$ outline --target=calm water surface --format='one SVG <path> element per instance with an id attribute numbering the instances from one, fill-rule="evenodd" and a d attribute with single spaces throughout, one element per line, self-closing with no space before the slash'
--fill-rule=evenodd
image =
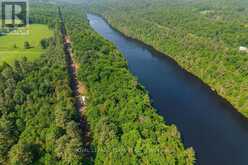
<path id="1" fill-rule="evenodd" d="M 181 132 L 184 144 L 188 147 L 192 146 L 197 154 L 197 164 L 202 165 L 248 165 L 248 121 L 243 117 L 229 104 L 223 99 L 210 90 L 208 86 L 204 85 L 201 81 L 185 71 L 181 68 L 171 59 L 149 48 L 145 45 L 128 38 L 111 28 L 104 19 L 95 15 L 87 14 L 91 26 L 101 35 L 115 44 L 123 54 L 127 60 L 130 71 L 138 78 L 140 83 L 149 91 L 154 106 L 162 116 L 164 116 L 166 121 L 171 124 L 175 124 Z"/>

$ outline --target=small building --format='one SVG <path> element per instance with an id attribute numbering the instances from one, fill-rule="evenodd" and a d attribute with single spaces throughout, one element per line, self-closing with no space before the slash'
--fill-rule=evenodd
<path id="1" fill-rule="evenodd" d="M 239 49 L 239 51 L 244 53 L 248 53 L 248 48 L 243 46 L 240 46 Z"/>

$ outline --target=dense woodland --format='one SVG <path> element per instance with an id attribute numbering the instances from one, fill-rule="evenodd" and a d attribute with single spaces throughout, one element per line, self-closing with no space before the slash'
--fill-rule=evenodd
<path id="1" fill-rule="evenodd" d="M 200 78 L 220 94 L 230 101 L 238 110 L 246 116 L 248 116 L 248 53 L 243 53 L 239 52 L 239 47 L 242 46 L 248 47 L 248 0 L 206 0 L 202 1 L 194 0 L 190 1 L 186 0 L 177 0 L 173 1 L 165 0 L 128 0 L 124 1 L 118 0 L 98 0 L 89 2 L 83 5 L 90 5 L 90 10 L 106 17 L 113 26 L 127 35 L 145 42 L 151 45 L 157 49 L 167 54 L 174 59 L 183 67 Z"/>
<path id="2" fill-rule="evenodd" d="M 12 66 L 5 64 L 0 68 L 0 156 L 0 164 L 22 165 L 35 164 L 82 164 L 83 158 L 83 153 L 76 152 L 83 147 L 78 121 L 78 114 L 74 107 L 74 99 L 71 92 L 63 50 L 62 38 L 60 34 L 60 24 L 51 23 L 49 20 L 58 20 L 57 16 L 43 8 L 42 11 L 49 15 L 45 16 L 37 14 L 33 20 L 36 23 L 49 23 L 53 24 L 55 36 L 49 39 L 46 39 L 49 47 L 39 60 L 33 62 L 29 62 L 25 59 L 18 61 Z M 34 9 L 32 12 L 36 12 Z"/>
<path id="3" fill-rule="evenodd" d="M 181 141 L 180 134 L 175 126 L 167 125 L 162 117 L 157 114 L 155 109 L 151 105 L 147 92 L 139 84 L 136 79 L 127 69 L 127 63 L 123 57 L 113 45 L 101 37 L 90 28 L 84 14 L 76 8 L 69 8 L 63 7 L 62 11 L 66 21 L 66 27 L 72 39 L 74 55 L 80 67 L 78 74 L 79 80 L 84 82 L 89 89 L 86 111 L 86 116 L 89 124 L 92 137 L 92 155 L 94 159 L 94 164 L 147 164 L 190 165 L 194 163 L 195 157 L 193 149 L 185 149 Z M 31 22 L 48 24 L 54 31 L 54 37 L 42 40 L 41 44 L 46 50 L 39 60 L 30 63 L 25 59 L 18 61 L 12 66 L 5 64 L 0 68 L 0 164 L 22 165 L 35 164 L 82 164 L 84 160 L 82 133 L 79 127 L 79 115 L 74 106 L 75 99 L 72 97 L 63 49 L 62 38 L 60 32 L 60 24 L 56 7 L 52 5 L 33 5 Z"/>
<path id="4" fill-rule="evenodd" d="M 72 40 L 74 55 L 80 66 L 80 69 L 78 74 L 79 80 L 85 82 L 89 90 L 89 92 L 86 112 L 86 116 L 90 126 L 93 140 L 92 146 L 95 150 L 95 164 L 128 164 L 166 164 L 170 165 L 179 164 L 183 165 L 188 164 L 193 164 L 195 157 L 192 149 L 185 149 L 181 141 L 180 134 L 175 126 L 166 125 L 164 119 L 156 113 L 156 110 L 152 107 L 147 93 L 134 76 L 130 74 L 127 68 L 127 63 L 123 57 L 113 45 L 101 37 L 91 29 L 86 21 L 85 15 L 79 13 L 71 10 L 66 12 L 65 16 L 66 26 Z"/>

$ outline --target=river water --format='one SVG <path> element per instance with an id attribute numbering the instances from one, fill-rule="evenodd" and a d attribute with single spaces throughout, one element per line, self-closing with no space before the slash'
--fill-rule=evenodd
<path id="1" fill-rule="evenodd" d="M 248 165 L 248 120 L 241 115 L 227 102 L 219 96 L 200 80 L 196 78 L 184 70 L 168 57 L 156 51 L 141 43 L 128 38 L 115 30 L 102 18 L 96 15 L 88 14 L 87 16 L 92 28 L 101 35 L 116 45 L 117 48 L 121 51 L 128 62 L 129 69 L 138 79 L 141 84 L 148 90 L 154 106 L 160 115 L 164 116 L 167 123 L 176 125 L 181 133 L 184 145 L 188 147 L 192 146 L 196 152 L 197 156 L 197 164 L 202 165 Z"/>

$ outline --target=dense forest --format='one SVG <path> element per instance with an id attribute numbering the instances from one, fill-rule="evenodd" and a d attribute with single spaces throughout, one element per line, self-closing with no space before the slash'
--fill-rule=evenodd
<path id="1" fill-rule="evenodd" d="M 206 0 L 202 1 L 194 0 L 190 1 L 186 0 L 178 0 L 174 1 L 164 0 L 129 0 L 125 1 L 117 0 L 98 0 L 85 3 L 85 6 L 89 5 L 90 11 L 103 15 L 113 26 L 125 34 L 129 36 L 140 40 L 151 45 L 155 48 L 165 53 L 177 61 L 181 66 L 201 79 L 208 84 L 221 95 L 229 101 L 244 115 L 248 117 L 248 53 L 238 51 L 240 46 L 248 47 L 248 33 L 247 29 L 248 25 L 248 15 L 247 13 L 248 1 L 244 0 L 220 0 L 216 1 L 212 0 Z"/>
<path id="2" fill-rule="evenodd" d="M 156 113 L 156 110 L 152 107 L 147 93 L 134 76 L 130 74 L 127 68 L 127 63 L 117 49 L 112 44 L 101 37 L 89 27 L 86 17 L 80 11 L 64 10 L 65 19 L 67 30 L 71 37 L 74 56 L 80 67 L 78 74 L 79 80 L 84 82 L 89 89 L 88 94 L 88 98 L 86 112 L 86 116 L 89 123 L 93 140 L 92 147 L 95 151 L 95 164 L 172 164 L 193 164 L 195 157 L 192 149 L 185 149 L 181 141 L 180 134 L 175 126 L 166 125 L 164 119 Z"/>
<path id="3" fill-rule="evenodd" d="M 194 164 L 195 156 L 192 148 L 187 149 L 183 146 L 180 135 L 176 127 L 167 125 L 162 117 L 157 114 L 155 109 L 151 105 L 148 94 L 133 75 L 127 70 L 127 63 L 115 47 L 92 30 L 89 26 L 86 18 L 82 11 L 75 7 L 63 7 L 62 12 L 65 17 L 66 27 L 73 43 L 72 46 L 76 61 L 80 67 L 78 74 L 79 80 L 85 83 L 88 88 L 87 105 L 85 115 L 89 124 L 92 137 L 92 148 L 91 153 L 94 159 L 94 164 L 173 164 L 189 165 Z M 82 133 L 79 127 L 79 115 L 74 107 L 75 99 L 72 95 L 63 47 L 63 41 L 60 33 L 61 21 L 59 22 L 57 6 L 38 4 L 32 6 L 30 22 L 46 24 L 54 31 L 54 37 L 41 40 L 41 45 L 46 51 L 40 59 L 32 62 L 25 59 L 18 61 L 12 66 L 5 64 L 0 67 L 0 164 L 22 165 L 35 164 L 82 164 L 85 159 Z"/>
<path id="4" fill-rule="evenodd" d="M 0 147 L 0 164 L 22 165 L 35 164 L 81 164 L 83 157 L 83 153 L 76 152 L 83 147 L 78 121 L 78 114 L 74 107 L 74 99 L 70 88 L 64 55 L 62 38 L 60 34 L 60 26 L 58 22 L 51 23 L 49 20 L 58 20 L 56 15 L 43 8 L 47 16 L 37 14 L 32 20 L 36 23 L 46 23 L 50 22 L 54 32 L 54 37 L 48 39 L 44 39 L 46 51 L 38 61 L 30 62 L 25 59 L 18 61 L 12 66 L 5 64 L 0 69 Z M 38 12 L 38 8 L 33 8 L 32 12 Z"/>

